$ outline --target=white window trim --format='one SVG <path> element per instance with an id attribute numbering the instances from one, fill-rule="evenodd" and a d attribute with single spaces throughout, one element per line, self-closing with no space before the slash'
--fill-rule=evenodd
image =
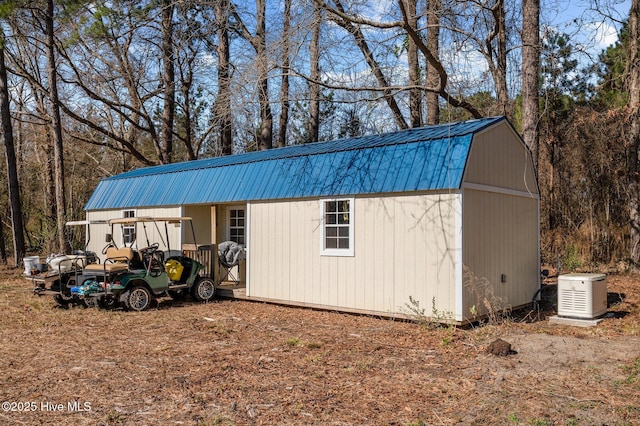
<path id="1" fill-rule="evenodd" d="M 132 224 L 134 225 L 126 225 L 122 226 L 120 230 L 121 234 L 120 236 L 122 247 L 126 246 L 128 247 L 126 243 L 125 242 L 125 236 L 124 229 L 128 227 L 133 228 L 135 236 L 134 241 L 133 240 L 134 245 L 133 247 L 137 246 L 137 228 L 136 224 Z M 138 213 L 137 209 L 122 209 L 121 211 L 121 215 L 120 215 L 123 219 L 125 216 L 125 212 L 129 212 L 132 211 L 134 215 L 133 217 L 138 217 Z"/>
<path id="2" fill-rule="evenodd" d="M 225 215 L 225 234 L 227 240 L 231 240 L 231 228 L 230 224 L 231 220 L 231 210 L 244 210 L 244 217 L 245 223 L 243 227 L 244 229 L 244 246 L 247 246 L 247 205 L 231 205 L 227 207 Z"/>
<path id="3" fill-rule="evenodd" d="M 354 249 L 354 218 L 355 220 L 354 209 L 355 205 L 354 198 L 346 198 L 330 198 L 320 199 L 320 205 L 321 217 L 320 221 L 321 225 L 320 240 L 320 256 L 326 256 L 353 257 L 355 252 Z M 326 212 L 325 211 L 325 203 L 329 201 L 349 201 L 349 249 L 329 249 L 325 248 L 325 240 L 326 242 L 325 234 L 326 230 L 325 223 Z"/>

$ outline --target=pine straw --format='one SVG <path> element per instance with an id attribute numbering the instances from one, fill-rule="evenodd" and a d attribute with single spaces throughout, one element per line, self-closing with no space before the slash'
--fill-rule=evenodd
<path id="1" fill-rule="evenodd" d="M 413 323 L 247 302 L 219 301 L 207 304 L 162 302 L 157 309 L 141 313 L 76 308 L 56 309 L 52 300 L 31 295 L 29 282 L 6 270 L 0 284 L 0 400 L 38 404 L 35 412 L 0 412 L 0 424 L 117 425 L 195 425 L 312 424 L 335 425 L 370 424 L 405 425 L 432 424 L 633 424 L 640 416 L 640 277 L 610 277 L 609 292 L 624 292 L 624 300 L 609 309 L 617 315 L 590 329 L 551 325 L 545 320 L 530 323 L 516 321 L 461 330 L 427 328 Z M 519 354 L 507 357 L 495 357 L 483 351 L 497 336 L 509 342 Z M 67 402 L 90 403 L 90 411 L 69 412 Z M 64 405 L 62 412 L 46 410 L 46 403 Z"/>

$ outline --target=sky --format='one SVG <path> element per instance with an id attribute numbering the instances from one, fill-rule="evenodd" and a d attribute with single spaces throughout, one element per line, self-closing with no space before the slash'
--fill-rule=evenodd
<path id="1" fill-rule="evenodd" d="M 608 47 L 616 42 L 618 38 L 618 31 L 623 21 L 627 19 L 631 0 L 542 0 L 541 5 L 541 36 L 551 29 L 556 32 L 568 34 L 570 42 L 574 47 L 576 52 L 576 58 L 579 62 L 579 68 L 585 68 L 597 61 L 601 52 Z M 450 76 L 452 85 L 473 82 L 473 87 L 482 89 L 485 84 L 484 90 L 492 91 L 491 81 L 485 76 L 488 71 L 485 59 L 477 52 L 473 50 L 458 51 L 449 49 L 450 57 L 443 57 L 444 61 L 451 63 L 451 69 L 456 71 Z M 513 96 L 518 92 L 520 80 L 517 76 L 509 80 L 510 91 Z M 517 57 L 511 57 L 510 61 L 519 61 Z"/>
<path id="2" fill-rule="evenodd" d="M 578 51 L 582 52 L 578 59 L 582 66 L 587 66 L 596 61 L 602 51 L 617 41 L 618 37 L 618 31 L 623 21 L 627 19 L 631 0 L 541 0 L 541 30 L 543 34 L 549 28 L 553 28 L 556 32 L 568 34 L 570 41 Z M 449 53 L 454 56 L 443 59 L 457 64 L 453 67 L 460 74 L 460 78 L 467 80 L 477 77 L 480 82 L 484 79 L 480 75 L 487 72 L 486 61 L 480 54 L 471 50 L 458 51 L 449 49 Z M 396 0 L 379 0 L 372 14 L 384 16 L 385 10 L 395 7 Z M 443 49 L 442 54 L 446 54 L 447 49 Z M 452 75 L 453 80 L 457 79 Z"/>
<path id="3" fill-rule="evenodd" d="M 551 26 L 561 32 L 571 35 L 574 42 L 579 43 L 598 53 L 617 41 L 617 32 L 621 25 L 621 22 L 627 18 L 630 7 L 630 0 L 582 0 L 578 1 L 560 0 L 546 0 L 542 5 L 541 24 Z"/>

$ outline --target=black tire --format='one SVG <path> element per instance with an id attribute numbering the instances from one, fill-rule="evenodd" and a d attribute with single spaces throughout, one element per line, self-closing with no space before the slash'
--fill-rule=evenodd
<path id="1" fill-rule="evenodd" d="M 62 307 L 68 307 L 68 305 L 74 302 L 74 296 L 68 296 L 61 293 L 54 296 L 53 297 L 55 302 Z"/>
<path id="2" fill-rule="evenodd" d="M 112 310 L 118 308 L 120 304 L 119 300 L 118 300 L 114 297 L 102 297 L 98 299 L 98 306 L 103 309 L 108 310 Z"/>
<path id="3" fill-rule="evenodd" d="M 99 307 L 99 302 L 97 298 L 95 297 L 87 297 L 82 299 L 83 303 L 86 308 L 94 308 Z"/>
<path id="4" fill-rule="evenodd" d="M 209 278 L 198 278 L 194 284 L 191 288 L 191 294 L 193 298 L 197 301 L 205 302 L 211 300 L 215 295 L 215 285 L 213 280 Z"/>
<path id="5" fill-rule="evenodd" d="M 180 301 L 184 300 L 186 295 L 184 290 L 168 290 L 168 294 L 172 299 L 176 301 Z"/>
<path id="6" fill-rule="evenodd" d="M 145 287 L 140 285 L 132 288 L 128 293 L 125 300 L 126 307 L 130 310 L 137 311 L 143 311 L 149 308 L 152 302 L 153 297 L 150 291 Z"/>

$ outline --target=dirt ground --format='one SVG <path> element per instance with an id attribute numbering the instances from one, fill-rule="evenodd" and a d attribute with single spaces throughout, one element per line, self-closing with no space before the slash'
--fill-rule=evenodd
<path id="1" fill-rule="evenodd" d="M 640 275 L 609 275 L 610 316 L 596 327 L 586 328 L 550 324 L 546 317 L 554 311 L 522 313 L 499 325 L 480 324 L 468 329 L 440 328 L 409 322 L 240 301 L 219 300 L 208 304 L 164 302 L 155 309 L 140 313 L 79 308 L 58 309 L 51 298 L 31 295 L 31 285 L 15 271 L 0 270 L 0 425 L 444 425 L 640 425 Z M 485 350 L 497 337 L 509 342 L 516 354 L 498 358 Z"/>

